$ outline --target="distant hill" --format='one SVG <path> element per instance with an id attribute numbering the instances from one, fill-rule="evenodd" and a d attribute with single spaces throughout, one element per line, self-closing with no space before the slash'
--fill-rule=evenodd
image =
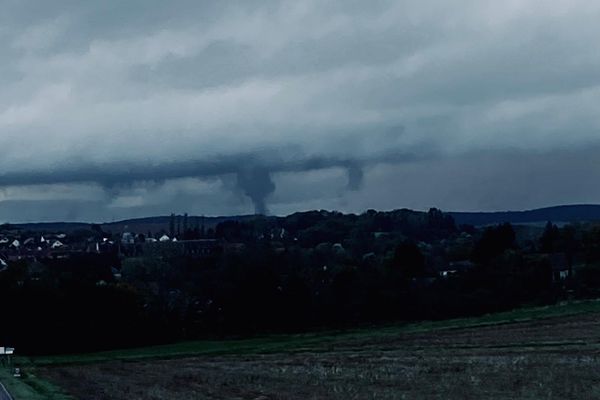
<path id="1" fill-rule="evenodd" d="M 11 224 L 8 226 L 23 230 L 45 232 L 63 232 L 67 233 L 79 230 L 86 229 L 90 229 L 90 223 L 70 222 L 45 222 L 43 223 L 33 223 Z"/>
<path id="2" fill-rule="evenodd" d="M 508 222 L 516 224 L 544 223 L 549 220 L 555 223 L 566 222 L 600 221 L 600 205 L 566 205 L 522 211 L 488 212 L 448 212 L 455 220 L 458 225 L 467 224 L 478 226 Z M 128 231 L 139 233 L 155 232 L 169 232 L 170 216 L 157 216 L 151 217 L 132 219 L 114 222 L 97 224 L 106 232 L 118 233 Z M 54 222 L 52 223 L 29 223 L 12 225 L 21 229 L 36 231 L 57 231 L 70 232 L 82 229 L 90 229 L 90 223 L 68 222 Z M 218 224 L 227 220 L 236 220 L 241 221 L 255 218 L 255 215 L 243 215 L 239 216 L 224 216 L 210 217 L 188 216 L 188 226 L 204 225 L 205 229 L 213 228 Z"/>
<path id="3" fill-rule="evenodd" d="M 150 232 L 157 233 L 162 231 L 169 232 L 171 216 L 156 216 L 154 217 L 149 217 L 125 220 L 107 223 L 101 223 L 97 224 L 106 232 L 119 233 L 129 231 L 139 233 L 145 233 Z M 52 222 L 48 223 L 34 223 L 12 224 L 12 226 L 25 230 L 44 232 L 71 232 L 84 229 L 90 229 L 92 224 L 88 223 L 72 222 Z M 212 217 L 188 216 L 188 225 L 192 228 L 197 225 L 204 225 L 205 229 L 213 228 L 221 222 L 228 220 L 245 220 L 255 217 L 252 215 L 245 215 L 241 216 L 224 216 Z M 184 218 L 180 216 L 182 224 Z"/>
<path id="4" fill-rule="evenodd" d="M 128 231 L 139 233 L 145 233 L 150 232 L 157 233 L 163 231 L 168 232 L 170 228 L 170 216 L 159 216 L 157 217 L 150 217 L 127 220 L 109 223 L 100 224 L 103 230 L 107 232 L 118 233 Z M 240 221 L 248 219 L 254 218 L 254 215 L 244 215 L 240 216 L 220 216 L 214 217 L 188 216 L 188 225 L 191 229 L 197 225 L 204 225 L 205 229 L 213 228 L 218 224 L 224 221 L 231 220 L 236 220 Z M 179 216 L 182 224 L 183 222 L 183 217 Z"/>
<path id="5" fill-rule="evenodd" d="M 555 222 L 571 222 L 594 221 L 600 221 L 600 205 L 566 205 L 522 211 L 490 212 L 450 212 L 457 224 L 484 225 L 495 224 L 509 222 L 513 224 L 543 222 L 550 221 Z"/>

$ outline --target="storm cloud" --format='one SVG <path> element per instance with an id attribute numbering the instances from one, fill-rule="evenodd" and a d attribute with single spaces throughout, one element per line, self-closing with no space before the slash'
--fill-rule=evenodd
<path id="1" fill-rule="evenodd" d="M 589 1 L 391 1 L 280 1 L 250 2 L 158 1 L 96 2 L 5 0 L 0 18 L 0 220 L 67 219 L 95 220 L 185 211 L 198 214 L 283 213 L 312 208 L 334 208 L 346 211 L 400 207 L 489 210 L 534 207 L 559 203 L 600 202 L 600 194 L 589 183 L 600 179 L 600 167 L 580 160 L 597 157 L 591 150 L 600 147 L 600 50 L 598 45 L 600 5 Z M 533 187 L 545 197 L 527 192 Z"/>

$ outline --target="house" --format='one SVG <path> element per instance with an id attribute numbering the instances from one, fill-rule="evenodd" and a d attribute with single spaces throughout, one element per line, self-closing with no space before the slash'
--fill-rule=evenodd
<path id="1" fill-rule="evenodd" d="M 440 277 L 446 278 L 456 274 L 466 272 L 470 270 L 474 267 L 474 263 L 469 260 L 459 260 L 461 261 L 450 262 L 447 266 L 443 268 L 438 271 Z"/>
<path id="2" fill-rule="evenodd" d="M 417 278 L 412 278 L 410 282 L 410 287 L 413 289 L 422 289 L 426 288 L 430 286 L 435 282 L 435 278 L 429 277 L 415 277 Z"/>
<path id="3" fill-rule="evenodd" d="M 115 280 L 120 280 L 122 277 L 121 271 L 118 269 L 114 267 L 111 267 L 111 271 L 113 276 Z"/>
<path id="4" fill-rule="evenodd" d="M 225 250 L 228 252 L 235 253 L 239 253 L 245 250 L 246 249 L 246 245 L 243 243 L 235 242 L 237 243 L 227 243 L 225 246 Z"/>
<path id="5" fill-rule="evenodd" d="M 339 255 L 344 255 L 346 254 L 346 250 L 345 249 L 341 243 L 336 243 L 332 245 L 332 250 L 334 254 Z"/>
<path id="6" fill-rule="evenodd" d="M 374 262 L 376 259 L 377 258 L 375 253 L 373 252 L 369 252 L 364 254 L 363 253 L 362 260 L 364 262 Z"/>
<path id="7" fill-rule="evenodd" d="M 214 239 L 177 240 L 162 240 L 162 238 L 157 242 L 146 242 L 140 246 L 140 253 L 149 257 L 163 257 L 186 256 L 197 258 L 203 258 L 222 251 L 223 244 L 221 241 Z"/>
<path id="8" fill-rule="evenodd" d="M 554 282 L 562 281 L 568 278 L 570 274 L 570 265 L 568 257 L 563 253 L 552 253 L 547 255 L 548 260 L 552 270 L 552 277 Z"/>
<path id="9" fill-rule="evenodd" d="M 131 245 L 135 243 L 135 235 L 129 232 L 124 232 L 122 235 L 121 239 L 121 243 L 124 245 Z"/>
<path id="10" fill-rule="evenodd" d="M 8 268 L 8 265 L 6 261 L 1 257 L 0 258 L 0 273 Z"/>
<path id="11" fill-rule="evenodd" d="M 27 268 L 27 272 L 30 279 L 34 281 L 38 281 L 47 273 L 48 269 L 45 265 L 39 262 L 34 261 L 30 263 L 29 264 Z"/>
<path id="12" fill-rule="evenodd" d="M 377 232 L 373 232 L 373 235 L 375 239 L 384 238 L 391 236 L 392 236 L 392 232 L 378 231 Z"/>

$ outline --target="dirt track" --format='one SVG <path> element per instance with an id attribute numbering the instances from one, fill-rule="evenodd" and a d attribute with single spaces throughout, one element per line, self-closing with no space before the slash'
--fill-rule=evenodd
<path id="1" fill-rule="evenodd" d="M 600 399 L 600 314 L 582 315 L 487 327 L 448 330 L 421 334 L 407 334 L 395 337 L 349 341 L 336 346 L 335 351 L 243 356 L 202 357 L 148 362 L 111 362 L 92 365 L 49 368 L 42 372 L 78 398 L 89 399 L 354 399 Z"/>

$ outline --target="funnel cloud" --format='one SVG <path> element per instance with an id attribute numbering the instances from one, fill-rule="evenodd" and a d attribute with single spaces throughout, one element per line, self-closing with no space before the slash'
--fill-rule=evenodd
<path id="1" fill-rule="evenodd" d="M 275 185 L 272 181 L 269 170 L 259 167 L 250 167 L 250 168 L 242 170 L 237 173 L 237 183 L 239 187 L 253 202 L 256 214 L 267 215 L 267 210 L 266 202 L 268 196 L 273 193 L 275 189 Z"/>

